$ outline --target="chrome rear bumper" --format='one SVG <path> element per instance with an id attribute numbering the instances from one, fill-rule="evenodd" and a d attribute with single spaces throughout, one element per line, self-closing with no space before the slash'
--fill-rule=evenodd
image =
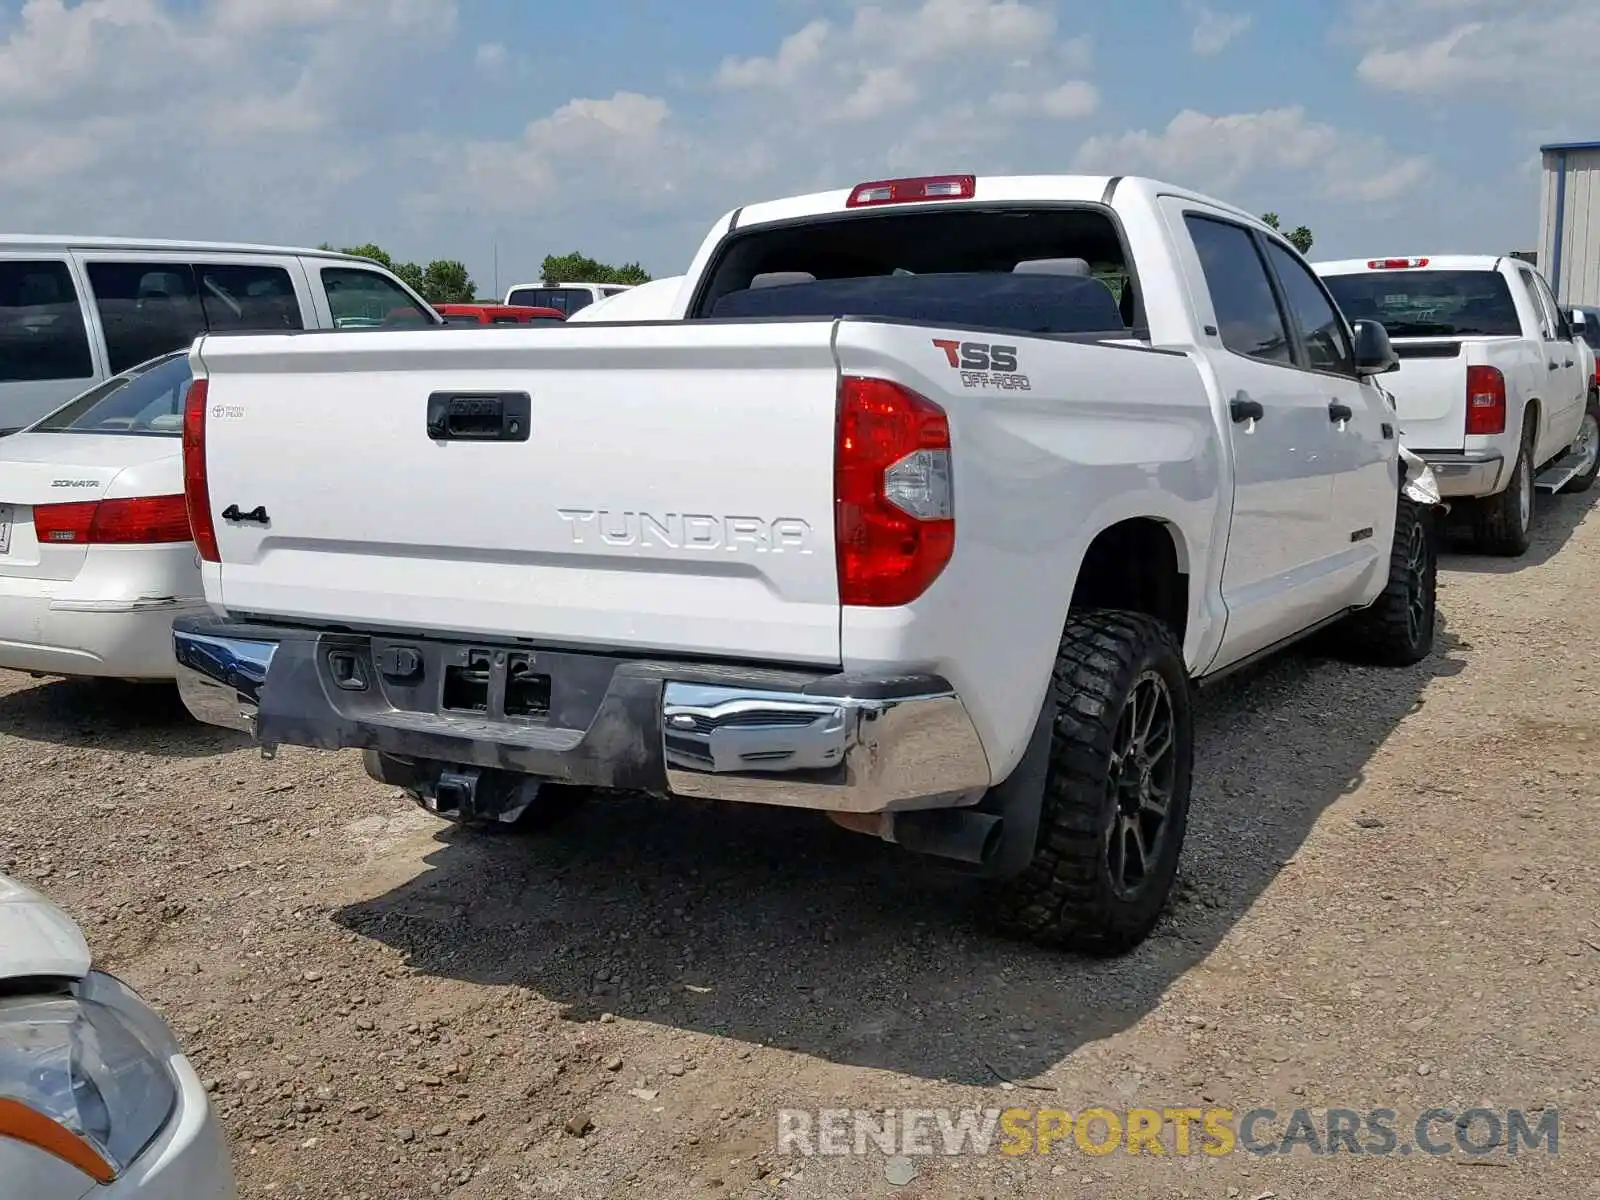
<path id="1" fill-rule="evenodd" d="M 174 651 L 177 664 L 177 686 L 184 705 L 199 721 L 255 735 L 260 693 L 279 643 L 192 632 L 174 632 Z"/>
<path id="2" fill-rule="evenodd" d="M 1505 460 L 1498 451 L 1418 451 L 1419 456 L 1426 461 L 1434 473 L 1441 497 L 1470 498 L 1497 494 L 1501 489 L 1501 479 L 1506 470 Z"/>
<path id="3" fill-rule="evenodd" d="M 854 813 L 965 806 L 977 802 L 992 783 L 986 754 L 965 706 L 948 683 L 937 676 L 845 676 L 617 659 L 608 656 L 489 648 L 495 667 L 518 654 L 548 679 L 549 707 L 542 720 L 504 715 L 506 685 L 487 684 L 485 709 L 474 712 L 442 708 L 444 675 L 466 644 L 406 640 L 416 670 L 402 688 L 381 667 L 392 662 L 396 639 L 285 630 L 196 618 L 176 621 L 173 634 L 180 693 L 188 710 L 203 722 L 250 733 L 267 746 L 282 744 L 372 749 L 403 758 L 515 771 L 551 780 L 712 799 Z"/>

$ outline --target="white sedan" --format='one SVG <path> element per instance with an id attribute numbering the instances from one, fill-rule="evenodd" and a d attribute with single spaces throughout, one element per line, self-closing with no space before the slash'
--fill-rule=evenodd
<path id="1" fill-rule="evenodd" d="M 30 426 L 0 440 L 0 667 L 42 675 L 94 676 L 168 681 L 176 675 L 170 631 L 174 616 L 204 608 L 200 570 L 186 512 L 182 467 L 184 402 L 192 379 L 186 351 L 159 357 L 101 383 Z"/>
<path id="2" fill-rule="evenodd" d="M 163 1020 L 125 984 L 93 969 L 83 933 L 58 907 L 29 889 L 0 874 L 0 1194 L 36 1200 L 154 1200 L 235 1200 L 236 1188 L 226 1143 L 198 1076 Z"/>

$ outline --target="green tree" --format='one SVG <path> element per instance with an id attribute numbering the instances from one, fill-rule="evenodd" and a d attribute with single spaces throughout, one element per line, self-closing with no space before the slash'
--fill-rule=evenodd
<path id="1" fill-rule="evenodd" d="M 1301 225 L 1285 235 L 1287 240 L 1303 255 L 1308 254 L 1314 242 L 1314 234 L 1308 227 Z M 1281 230 L 1279 215 L 1273 211 L 1262 215 L 1263 222 L 1275 230 Z"/>
<path id="2" fill-rule="evenodd" d="M 342 248 L 339 252 L 369 260 L 389 270 L 431 303 L 452 303 L 471 302 L 474 297 L 474 285 L 464 265 L 456 260 L 434 260 L 425 267 L 410 261 L 395 261 L 389 253 L 376 244 L 369 243 L 358 246 Z M 322 242 L 321 249 L 333 250 L 332 244 Z"/>
<path id="3" fill-rule="evenodd" d="M 410 287 L 414 290 L 423 294 L 425 299 L 433 301 L 433 297 L 427 295 L 424 269 L 417 264 L 412 262 L 394 263 L 392 268 L 397 276 Z"/>
<path id="4" fill-rule="evenodd" d="M 422 284 L 419 289 L 431 303 L 471 303 L 475 295 L 475 286 L 464 264 L 456 260 L 434 260 L 421 272 Z"/>
<path id="5" fill-rule="evenodd" d="M 546 285 L 553 285 L 564 281 L 627 284 L 638 284 L 651 281 L 652 276 L 636 261 L 616 268 L 575 251 L 567 254 L 546 256 L 541 266 L 541 278 Z"/>

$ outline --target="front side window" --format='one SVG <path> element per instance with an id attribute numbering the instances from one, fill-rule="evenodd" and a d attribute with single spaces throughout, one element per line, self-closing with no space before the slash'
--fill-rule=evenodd
<path id="1" fill-rule="evenodd" d="M 376 272 L 356 267 L 323 267 L 321 276 L 335 328 L 390 328 L 400 326 L 433 325 L 434 321 L 405 291 L 392 281 Z"/>
<path id="2" fill-rule="evenodd" d="M 1341 317 L 1320 286 L 1312 272 L 1300 261 L 1274 241 L 1267 239 L 1267 254 L 1282 287 L 1292 321 L 1305 350 L 1307 367 L 1313 370 L 1349 374 L 1354 371 L 1354 356 Z"/>
<path id="3" fill-rule="evenodd" d="M 303 328 L 300 306 L 288 271 L 281 266 L 244 264 L 196 264 L 200 298 L 210 331 L 246 331 L 298 330 Z"/>
<path id="4" fill-rule="evenodd" d="M 88 379 L 95 374 L 81 305 L 67 263 L 61 260 L 0 260 L 0 382 L 25 382 Z"/>
<path id="5" fill-rule="evenodd" d="M 1184 218 L 1197 252 L 1224 346 L 1235 353 L 1272 363 L 1291 364 L 1292 357 L 1287 329 L 1252 234 L 1245 228 L 1226 222 L 1191 214 Z"/>
<path id="6" fill-rule="evenodd" d="M 44 432 L 181 436 L 185 401 L 192 377 L 188 355 L 184 353 L 163 358 L 105 381 L 38 422 L 32 431 Z"/>
<path id="7" fill-rule="evenodd" d="M 1540 300 L 1541 306 L 1546 310 L 1549 326 L 1556 340 L 1573 341 L 1572 329 L 1564 311 L 1560 307 L 1543 276 L 1535 274 L 1533 278 L 1534 282 L 1534 289 Z"/>
<path id="8" fill-rule="evenodd" d="M 111 373 L 118 374 L 134 366 L 190 344 L 207 329 L 204 310 L 200 302 L 193 268 L 187 264 L 155 262 L 90 262 L 86 268 L 105 337 Z"/>

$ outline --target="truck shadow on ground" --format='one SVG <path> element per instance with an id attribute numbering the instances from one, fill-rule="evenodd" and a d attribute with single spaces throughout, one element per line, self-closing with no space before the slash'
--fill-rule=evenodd
<path id="1" fill-rule="evenodd" d="M 1127 1028 L 1148 1013 L 1177 979 L 1207 957 L 1297 851 L 1326 807 L 1360 784 L 1372 753 L 1418 705 L 1429 680 L 1462 671 L 1466 649 L 1442 629 L 1434 657 L 1400 672 L 1354 668 L 1298 653 L 1202 693 L 1195 800 L 1179 897 L 1151 941 L 1121 960 L 1096 962 L 1001 940 L 983 926 L 981 889 L 892 846 L 837 829 L 817 815 L 629 798 L 591 803 L 557 833 L 531 838 L 445 832 L 422 874 L 383 896 L 336 911 L 340 925 L 398 949 L 423 973 L 486 985 L 523 985 L 563 1005 L 572 1020 L 597 1019 L 603 1011 L 673 1027 L 795 1050 L 834 1063 L 970 1084 L 1035 1078 L 1085 1044 Z"/>
<path id="2" fill-rule="evenodd" d="M 1600 486 L 1587 493 L 1574 495 L 1536 495 L 1535 499 L 1529 549 L 1519 558 L 1494 557 L 1476 552 L 1459 511 L 1445 517 L 1440 543 L 1442 569 L 1473 574 L 1510 574 L 1540 566 L 1556 556 L 1567 544 L 1587 517 L 1600 493 Z"/>
<path id="3" fill-rule="evenodd" d="M 174 687 L 161 684 L 133 684 L 115 680 L 54 679 L 0 694 L 0 734 L 66 748 L 84 748 L 176 758 L 195 758 L 221 754 L 251 744 L 244 735 L 198 723 L 187 713 Z"/>

